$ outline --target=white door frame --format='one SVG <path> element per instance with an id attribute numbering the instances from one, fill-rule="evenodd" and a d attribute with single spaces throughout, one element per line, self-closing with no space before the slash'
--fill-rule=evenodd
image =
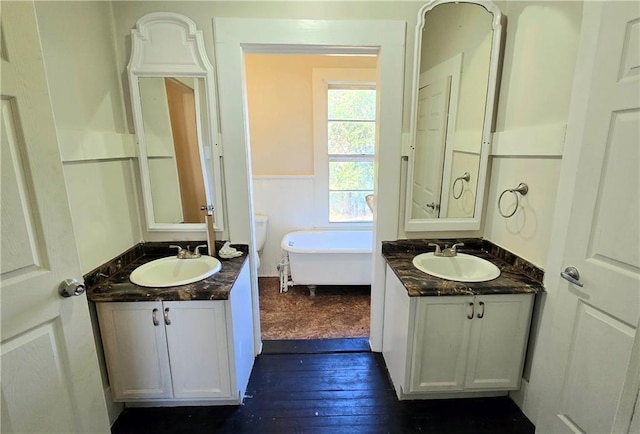
<path id="1" fill-rule="evenodd" d="M 401 169 L 401 146 L 406 25 L 405 21 L 377 20 L 312 20 L 233 18 L 214 18 L 214 36 L 219 90 L 220 120 L 224 153 L 226 204 L 230 239 L 235 242 L 250 243 L 251 279 L 254 321 L 255 354 L 260 353 L 261 345 L 253 215 L 253 192 L 248 134 L 248 116 L 244 72 L 244 52 L 291 53 L 317 52 L 334 53 L 340 50 L 346 54 L 367 50 L 378 54 L 379 102 L 380 111 L 376 157 L 377 176 L 374 187 L 379 202 L 386 205 L 374 211 L 374 245 L 371 302 L 371 321 L 370 344 L 373 351 L 381 351 L 384 304 L 385 263 L 381 253 L 381 241 L 396 239 L 398 234 L 399 200 Z"/>

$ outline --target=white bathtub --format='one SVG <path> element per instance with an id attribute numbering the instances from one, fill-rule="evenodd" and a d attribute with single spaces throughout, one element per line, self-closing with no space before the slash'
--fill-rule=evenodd
<path id="1" fill-rule="evenodd" d="M 316 231 L 298 231 L 289 233 L 284 236 L 281 243 L 281 247 L 288 252 L 291 277 L 295 284 L 310 286 L 311 296 L 315 295 L 315 285 L 370 285 L 372 270 L 372 253 L 373 237 L 371 231 L 344 231 L 318 230 Z"/>

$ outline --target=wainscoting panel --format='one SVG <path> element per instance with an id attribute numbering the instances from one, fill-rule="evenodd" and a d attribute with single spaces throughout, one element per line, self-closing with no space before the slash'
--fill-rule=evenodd
<path id="1" fill-rule="evenodd" d="M 314 193 L 313 176 L 253 176 L 254 212 L 268 216 L 268 222 L 266 242 L 261 257 L 261 265 L 259 269 L 259 276 L 278 276 L 276 268 L 282 257 L 281 240 L 285 234 L 291 231 L 312 229 L 314 222 Z"/>

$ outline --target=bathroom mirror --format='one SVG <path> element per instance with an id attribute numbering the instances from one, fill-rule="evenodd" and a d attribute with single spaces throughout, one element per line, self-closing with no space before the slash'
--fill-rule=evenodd
<path id="1" fill-rule="evenodd" d="M 213 69 L 206 55 L 202 35 L 192 20 L 179 14 L 160 12 L 147 14 L 139 20 L 132 32 L 132 50 L 128 69 L 132 109 L 138 144 L 138 155 L 147 231 L 184 231 L 205 230 L 205 214 L 214 214 L 214 230 L 223 231 L 221 167 Z"/>
<path id="2" fill-rule="evenodd" d="M 405 216 L 405 231 L 479 230 L 484 195 L 496 103 L 497 83 L 501 61 L 503 16 L 497 7 L 490 1 L 436 0 L 424 5 L 419 11 L 415 45 L 412 109 Z"/>

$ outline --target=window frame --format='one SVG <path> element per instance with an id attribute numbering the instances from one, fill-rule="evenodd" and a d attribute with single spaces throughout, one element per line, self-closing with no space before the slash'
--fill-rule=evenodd
<path id="1" fill-rule="evenodd" d="M 375 151 L 373 155 L 351 154 L 329 154 L 327 148 L 328 137 L 327 130 L 328 123 L 327 102 L 328 89 L 332 87 L 375 88 L 377 100 L 379 96 L 379 90 L 377 84 L 377 70 L 372 68 L 314 68 L 312 72 L 313 98 L 314 186 L 314 223 L 315 227 L 345 228 L 354 229 L 358 228 L 369 229 L 373 227 L 373 221 L 345 222 L 330 222 L 329 217 L 329 162 L 338 160 L 349 161 L 371 161 L 374 165 L 374 177 L 376 172 L 376 166 Z M 377 126 L 379 115 L 379 108 L 376 102 L 376 143 L 377 139 Z"/>

